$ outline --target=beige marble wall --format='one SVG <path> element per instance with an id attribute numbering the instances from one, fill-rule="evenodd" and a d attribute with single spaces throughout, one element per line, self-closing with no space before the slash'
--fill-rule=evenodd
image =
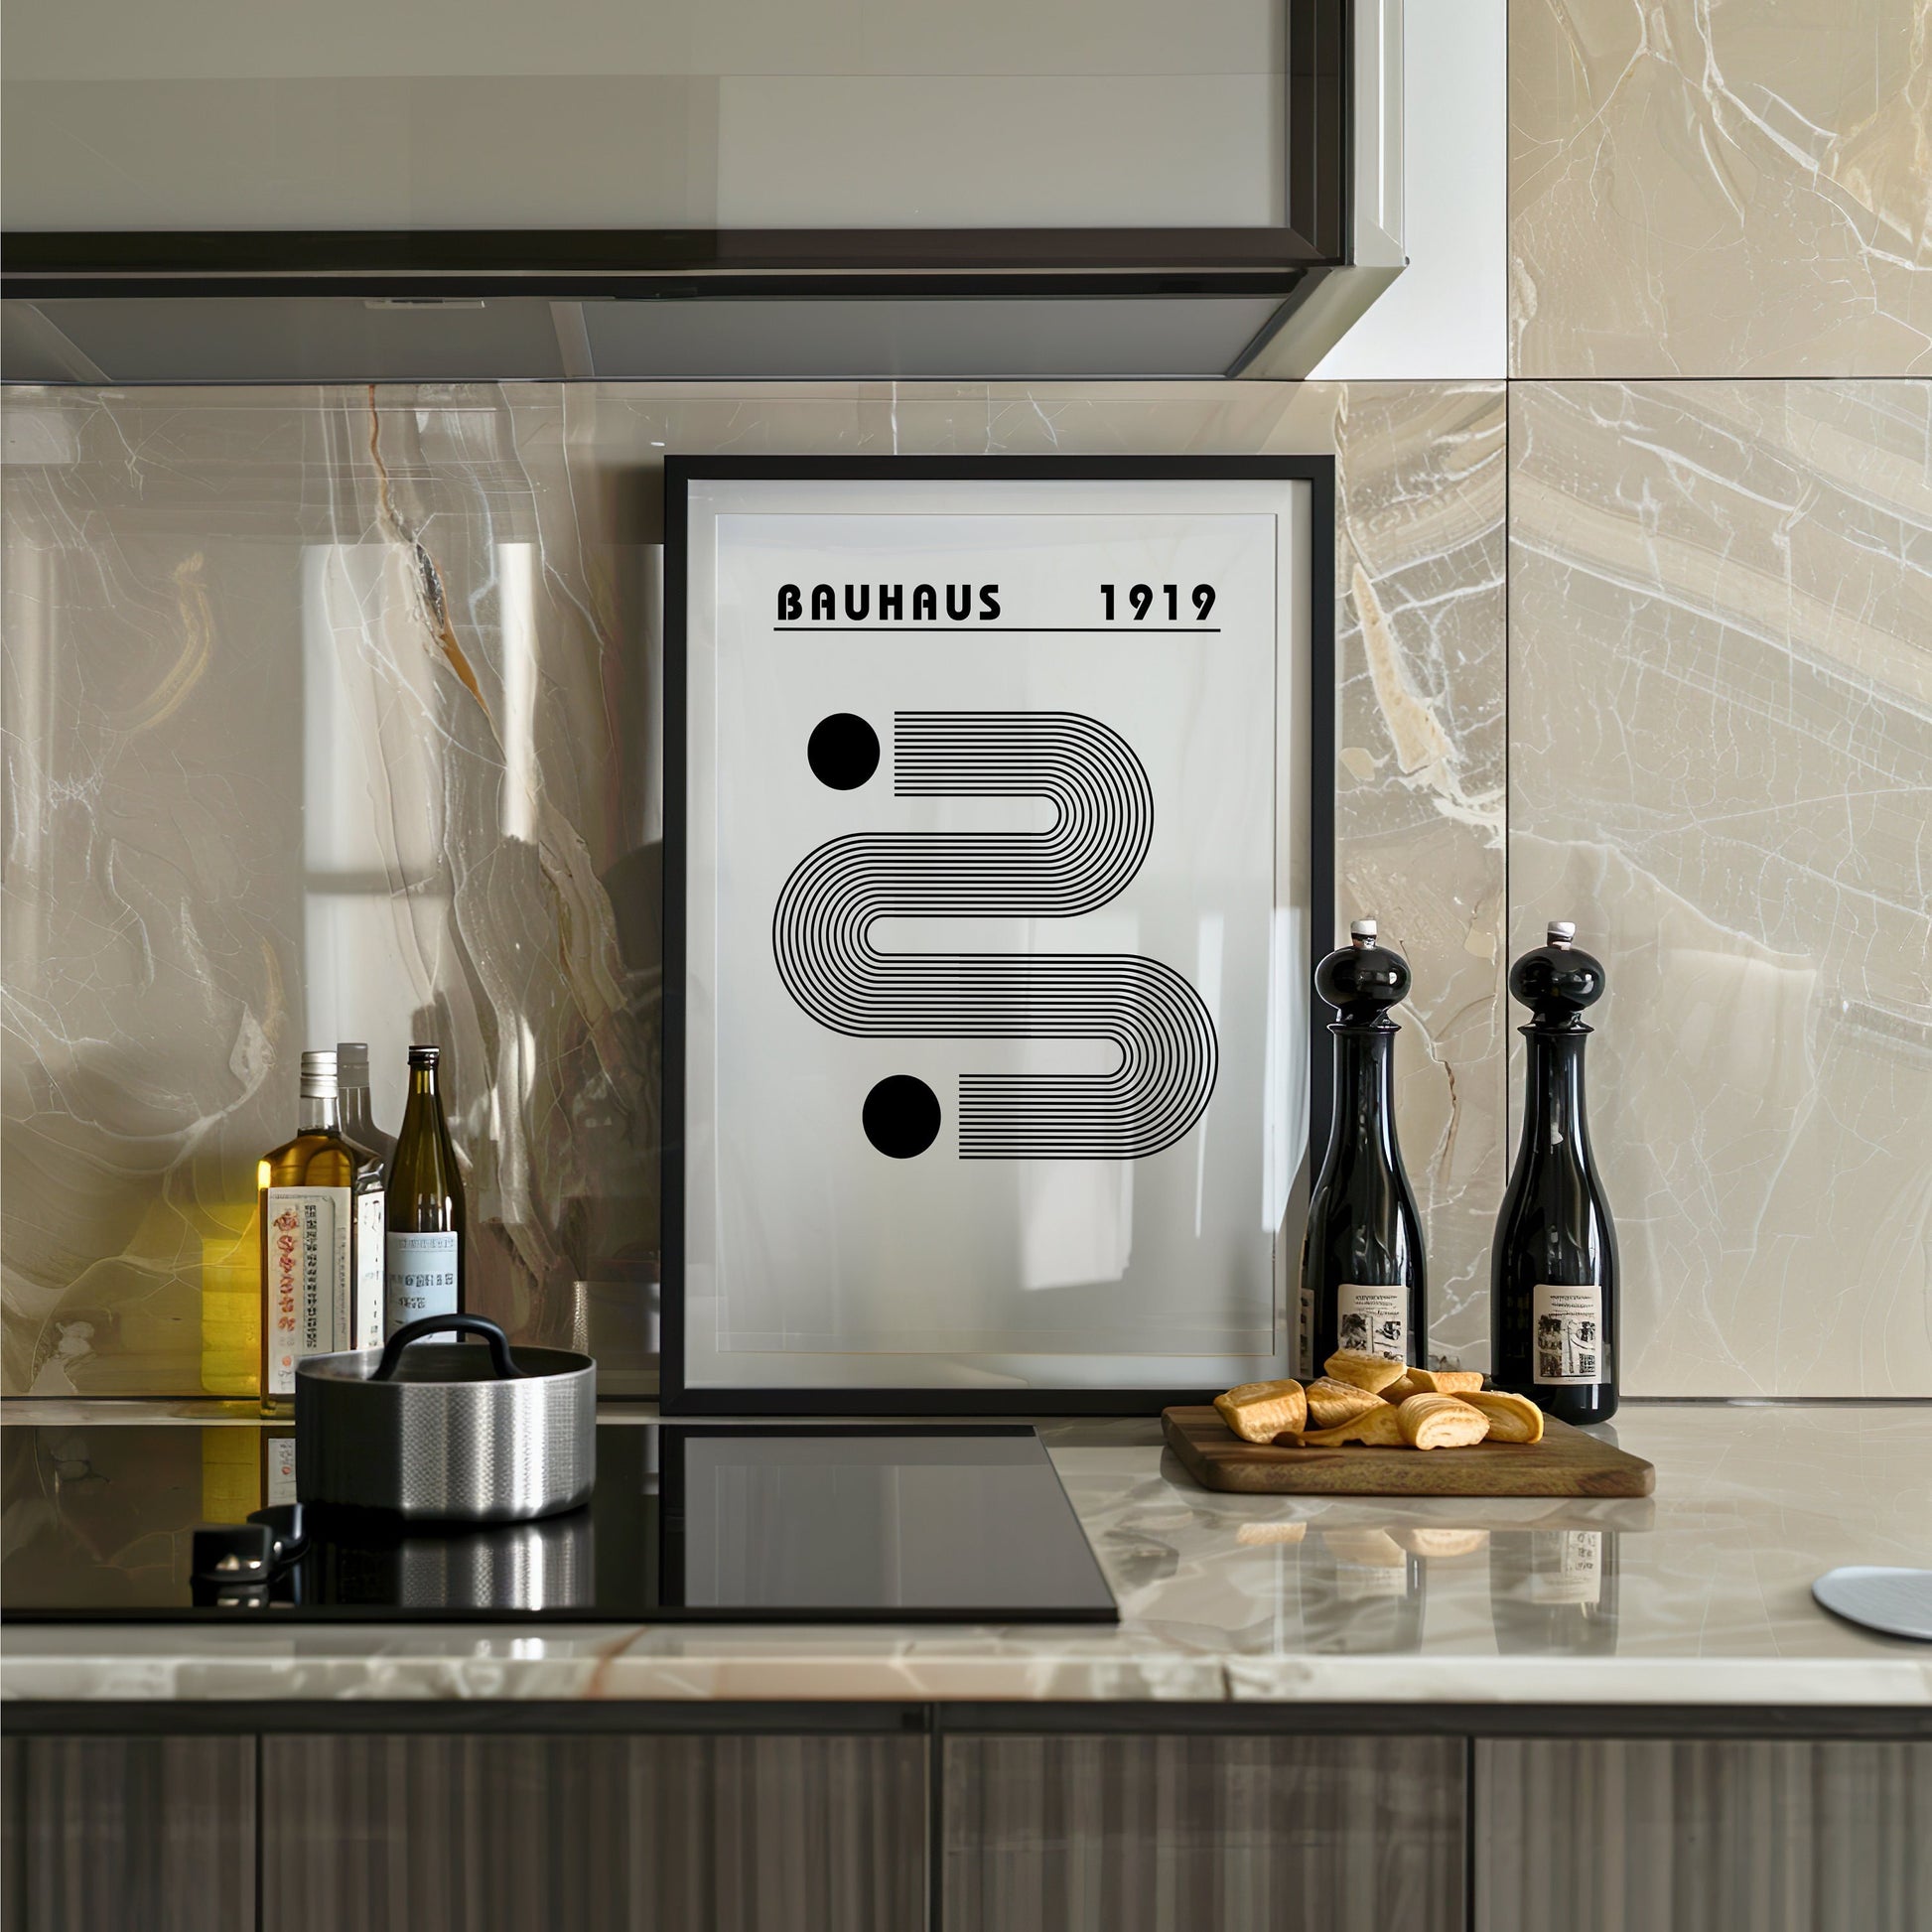
<path id="1" fill-rule="evenodd" d="M 5 492 L 4 1161 L 5 1389 L 46 1394 L 245 1392 L 254 1259 L 244 1236 L 256 1154 L 291 1129 L 298 1048 L 345 1035 L 376 1044 L 378 1112 L 397 1113 L 400 1045 L 426 1026 L 450 1047 L 453 1123 L 471 1161 L 476 1299 L 526 1335 L 589 1337 L 614 1367 L 641 1369 L 656 1231 L 656 555 L 660 463 L 665 452 L 1337 452 L 1342 912 L 1374 910 L 1415 961 L 1419 991 L 1405 1044 L 1404 1137 L 1431 1226 L 1441 1348 L 1478 1358 L 1486 1327 L 1483 1250 L 1501 1176 L 1504 416 L 1501 386 L 1153 385 L 1069 389 L 517 387 L 13 393 Z"/>
<path id="2" fill-rule="evenodd" d="M 1595 1128 L 1623 1247 L 1625 1391 L 1661 1395 L 1932 1395 L 1932 8 L 1920 0 L 1511 0 L 1510 937 L 1533 944 L 1546 916 L 1577 916 L 1613 970 L 1595 1054 Z"/>
<path id="3" fill-rule="evenodd" d="M 1917 0 L 1511 0 L 1509 32 L 1511 368 L 1516 375 L 1583 377 L 1911 374 L 1932 372 L 1932 8 Z"/>
<path id="4" fill-rule="evenodd" d="M 1932 1394 L 1932 3 L 1916 0 L 1511 0 L 1510 390 L 1449 384 L 451 388 L 16 395 L 6 423 L 4 1237 L 5 1388 L 49 1393 L 240 1391 L 253 1262 L 240 1244 L 255 1152 L 286 1129 L 301 1039 L 368 1034 L 390 1066 L 421 1015 L 453 1045 L 459 1126 L 477 1164 L 482 1301 L 529 1335 L 592 1335 L 608 1360 L 641 1370 L 656 1232 L 655 621 L 657 467 L 666 451 L 1337 452 L 1341 910 L 1378 912 L 1418 969 L 1402 1055 L 1403 1138 L 1430 1223 L 1437 1350 L 1485 1361 L 1487 1243 L 1507 1153 L 1502 962 L 1555 915 L 1577 916 L 1614 975 L 1594 1052 L 1596 1133 L 1623 1241 L 1628 1394 Z"/>
<path id="5" fill-rule="evenodd" d="M 1593 1052 L 1593 1128 L 1621 1238 L 1626 1389 L 1650 1395 L 1932 1395 L 1932 382 L 1516 383 L 1511 390 L 1511 943 L 1535 944 L 1546 916 L 1574 916 L 1612 972 Z"/>

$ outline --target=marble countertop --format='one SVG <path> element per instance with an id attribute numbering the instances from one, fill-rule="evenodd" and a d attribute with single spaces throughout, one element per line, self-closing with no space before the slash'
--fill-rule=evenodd
<path id="1" fill-rule="evenodd" d="M 1932 1404 L 1626 1405 L 1611 1433 L 1658 1467 L 1656 1496 L 1638 1501 L 1240 1497 L 1197 1489 L 1146 1422 L 1046 1423 L 1040 1431 L 1121 1605 L 1119 1627 L 317 1626 L 283 1631 L 117 1625 L 9 1625 L 0 1664 L 0 1698 L 48 1700 L 346 1699 L 1137 1700 L 1672 1705 L 1932 1706 L 1932 1647 L 1863 1632 L 1817 1607 L 1810 1583 L 1836 1565 L 1932 1563 Z M 199 1418 L 192 1404 L 7 1404 L 4 1420 L 95 1426 Z"/>

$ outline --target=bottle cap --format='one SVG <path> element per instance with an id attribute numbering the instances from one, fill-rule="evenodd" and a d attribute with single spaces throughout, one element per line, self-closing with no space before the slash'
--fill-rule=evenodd
<path id="1" fill-rule="evenodd" d="M 345 1084 L 351 1082 L 351 1075 L 367 1075 L 369 1061 L 369 1049 L 366 1041 L 339 1041 L 336 1049 L 339 1077 Z"/>
<path id="2" fill-rule="evenodd" d="M 301 1054 L 301 1093 L 304 1098 L 336 1098 L 339 1092 L 338 1054 L 331 1049 L 308 1049 Z"/>
<path id="3" fill-rule="evenodd" d="M 434 1067 L 439 1063 L 441 1048 L 433 1044 L 413 1044 L 408 1049 L 408 1063 L 412 1066 Z"/>
<path id="4" fill-rule="evenodd" d="M 1574 944 L 1575 922 L 1554 920 L 1547 925 L 1547 944 L 1522 955 L 1509 970 L 1508 983 L 1512 996 L 1531 1008 L 1533 1029 L 1542 1032 L 1589 1032 L 1581 1015 L 1603 996 L 1607 979 L 1600 961 Z"/>
<path id="5" fill-rule="evenodd" d="M 1401 955 L 1377 942 L 1375 919 L 1358 919 L 1351 923 L 1351 943 L 1328 954 L 1315 966 L 1315 990 L 1322 1000 L 1338 1010 L 1340 1027 L 1395 1031 L 1395 1025 L 1385 1011 L 1406 997 L 1412 981 L 1409 965 Z"/>

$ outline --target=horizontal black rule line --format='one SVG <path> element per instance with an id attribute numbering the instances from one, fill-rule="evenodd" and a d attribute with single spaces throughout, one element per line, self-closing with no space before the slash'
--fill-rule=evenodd
<path id="1" fill-rule="evenodd" d="M 1071 1102 L 1028 1113 L 989 1114 L 984 1107 L 971 1106 L 972 1096 L 962 1096 L 971 1109 L 963 1130 L 970 1135 L 1020 1134 L 1038 1125 L 1085 1125 L 1094 1131 L 1176 1138 L 1197 1115 L 1190 1107 L 1159 1118 L 1140 1115 L 1130 1108 L 1085 1108 Z"/>
<path id="2" fill-rule="evenodd" d="M 1127 1044 L 1124 1031 L 1102 1017 L 1070 1011 L 1034 1015 L 1008 1008 L 942 1002 L 891 1004 L 830 999 L 814 1004 L 814 1016 L 861 1031 L 917 1034 L 923 1036 L 995 1037 L 1015 1040 L 1084 1040 L 1106 1044 L 1124 1055 Z M 1142 1068 L 1147 1064 L 1137 1056 L 1132 1064 Z"/>
<path id="3" fill-rule="evenodd" d="M 901 751 L 896 773 L 896 788 L 899 796 L 936 795 L 981 795 L 1046 799 L 1061 806 L 1099 796 L 1117 802 L 1150 803 L 1148 795 L 1132 774 L 1118 766 L 1089 762 L 1075 763 L 1070 756 L 1043 773 L 1035 762 L 1023 773 L 977 760 L 970 763 L 948 758 L 908 759 Z"/>
<path id="4" fill-rule="evenodd" d="M 1122 1045 L 1147 1037 L 1147 1031 L 1096 998 L 1090 1003 L 1070 999 L 1048 1003 L 1003 997 L 973 998 L 962 984 L 960 998 L 946 998 L 941 988 L 924 997 L 864 997 L 840 992 L 833 983 L 814 983 L 806 986 L 817 1009 L 885 1022 L 911 1022 L 928 1015 L 936 1024 L 952 1024 L 962 1033 L 973 1027 L 1008 1027 L 1016 1037 L 1088 1035 L 1108 1038 Z M 1191 1055 L 1205 1046 L 1202 1035 L 1176 1029 L 1163 1035 L 1178 1051 Z M 1136 1054 L 1136 1064 L 1148 1063 L 1144 1055 Z"/>
<path id="5" fill-rule="evenodd" d="M 1087 1108 L 1074 1103 L 1070 1095 L 1065 1103 L 1031 1111 L 991 1111 L 982 1105 L 974 1106 L 965 1130 L 975 1135 L 1018 1134 L 1037 1124 L 1089 1125 L 1092 1129 L 1159 1136 L 1168 1132 L 1188 1116 L 1190 1110 L 1183 1108 L 1159 1117 L 1144 1116 L 1127 1107 Z"/>
<path id="6" fill-rule="evenodd" d="M 1014 768 L 1032 767 L 1050 776 L 1057 759 L 1075 752 L 1099 759 L 1112 768 L 1129 769 L 1140 762 L 1130 746 L 1112 729 L 1083 718 L 1030 722 L 1025 729 L 1003 729 L 997 732 L 963 732 L 949 727 L 918 725 L 901 720 L 895 726 L 895 741 L 901 753 L 923 761 L 951 759 L 973 767 Z"/>
<path id="7" fill-rule="evenodd" d="M 1048 987 L 1086 980 L 1120 987 L 1123 1010 L 1195 1014 L 1197 993 L 1178 971 L 1149 972 L 1164 962 L 1108 953 L 880 951 L 854 948 L 845 956 L 865 960 L 871 970 L 867 976 L 881 984 L 906 985 L 916 981 L 949 982 L 965 975 L 988 985 L 996 979 L 1013 988 Z M 1157 990 L 1173 996 L 1158 1003 L 1135 1004 L 1136 996 Z M 1177 982 L 1188 988 L 1185 995 L 1173 992 Z"/>
<path id="8" fill-rule="evenodd" d="M 1042 987 L 1036 995 L 1025 988 L 970 976 L 878 982 L 878 993 L 850 987 L 844 979 L 807 973 L 816 990 L 839 995 L 826 1003 L 862 1010 L 912 1011 L 922 1009 L 1008 1015 L 1037 1015 L 1042 1021 L 1056 1014 L 1074 1015 L 1125 1034 L 1152 1030 L 1131 1006 L 1103 997 L 1111 983 L 1106 979 L 1062 980 L 1057 988 Z M 1179 1024 L 1182 1016 L 1170 1012 L 1173 1036 L 1193 1040 L 1205 1037 L 1204 1032 Z"/>
<path id="9" fill-rule="evenodd" d="M 1127 772 L 1131 767 L 1119 757 L 1104 757 L 1115 750 L 1106 740 L 1083 734 L 1041 734 L 1022 744 L 1007 742 L 989 745 L 900 730 L 897 741 L 900 765 L 921 772 L 958 768 L 963 776 L 980 779 L 994 773 L 1004 773 L 1016 781 L 1045 785 L 1064 780 L 1065 759 L 1077 755 L 1110 771 Z"/>
<path id="10" fill-rule="evenodd" d="M 963 1087 L 960 1092 L 962 1127 L 973 1134 L 1020 1133 L 1039 1122 L 1084 1122 L 1096 1130 L 1157 1134 L 1172 1129 L 1176 1121 L 1195 1116 L 1191 1105 L 1175 1112 L 1172 1118 L 1156 1118 L 1136 1110 L 1122 1089 L 1095 1082 L 1087 1092 L 1071 1087 L 1040 1098 L 1032 1108 L 1016 1104 L 1002 1108 L 991 1105 L 987 1096 Z"/>
<path id="11" fill-rule="evenodd" d="M 1186 1038 L 1205 1038 L 1207 1029 L 1199 1024 L 1191 1008 L 1176 1002 L 1157 1011 L 1138 1006 L 1124 995 L 1115 976 L 1105 974 L 1043 973 L 1033 979 L 999 970 L 1000 955 L 987 955 L 990 970 L 889 973 L 870 971 L 831 978 L 839 963 L 806 954 L 786 961 L 813 981 L 845 988 L 849 997 L 865 1004 L 959 1006 L 1041 1013 L 1063 1010 L 1100 1015 L 1126 1030 L 1172 1032 Z"/>
<path id="12" fill-rule="evenodd" d="M 1150 1005 L 1194 1012 L 1199 993 L 1173 968 L 1152 973 L 1136 957 L 1097 951 L 887 950 L 845 935 L 840 939 L 812 929 L 780 933 L 781 949 L 803 960 L 817 958 L 862 968 L 869 982 L 903 985 L 915 979 L 948 981 L 967 974 L 977 980 L 1018 986 L 1058 984 L 1084 976 L 1120 985 L 1123 1004 L 1159 995 Z M 1189 989 L 1185 994 L 1175 991 L 1176 981 Z"/>
<path id="13" fill-rule="evenodd" d="M 771 626 L 775 634 L 968 634 L 975 635 L 998 634 L 1018 635 L 1038 634 L 1219 634 L 1221 627 L 1202 624 L 1163 626 L 1141 624 L 1079 625 L 909 624 L 901 625 L 834 624 L 778 624 Z"/>

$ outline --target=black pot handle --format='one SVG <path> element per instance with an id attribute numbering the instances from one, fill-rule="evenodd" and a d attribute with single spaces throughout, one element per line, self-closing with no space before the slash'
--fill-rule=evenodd
<path id="1" fill-rule="evenodd" d="M 373 1383 L 391 1379 L 400 1364 L 402 1353 L 411 1343 L 435 1334 L 459 1331 L 480 1335 L 486 1341 L 493 1370 L 500 1380 L 520 1379 L 524 1373 L 515 1365 L 506 1334 L 496 1323 L 481 1315 L 455 1312 L 427 1315 L 404 1325 L 389 1336 L 377 1367 L 369 1378 Z"/>

